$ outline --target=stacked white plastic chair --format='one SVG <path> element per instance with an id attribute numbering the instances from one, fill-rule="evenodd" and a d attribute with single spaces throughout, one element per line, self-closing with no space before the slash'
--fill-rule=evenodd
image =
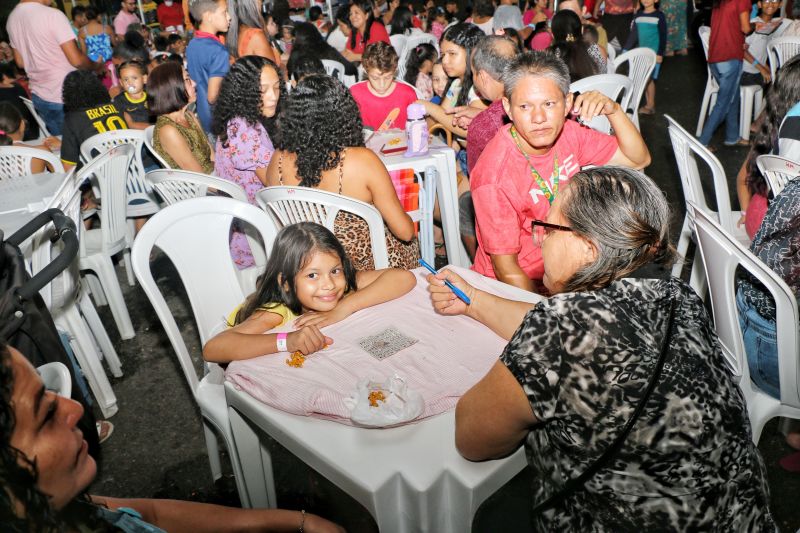
<path id="1" fill-rule="evenodd" d="M 754 117 L 760 113 L 763 100 L 763 89 L 758 85 L 740 86 L 740 130 L 739 135 L 742 139 L 749 140 L 750 134 L 750 128 Z M 701 106 L 696 132 L 696 136 L 700 137 L 706 119 L 710 114 L 714 107 L 719 89 L 718 85 L 711 72 L 710 67 L 707 66 L 707 82 Z M 706 59 L 707 59 L 710 34 L 710 28 L 706 26 L 701 26 L 698 31 Z"/>
<path id="2" fill-rule="evenodd" d="M 693 223 L 689 206 L 690 201 L 714 216 L 725 230 L 745 246 L 749 245 L 750 239 L 738 222 L 742 215 L 742 211 L 732 211 L 727 179 L 721 163 L 712 153 L 673 119 L 668 115 L 664 115 L 668 122 L 668 129 L 680 176 L 686 207 L 686 212 L 678 242 L 677 250 L 681 257 L 686 256 L 693 233 Z M 713 185 L 713 196 L 716 202 L 717 210 L 713 211 L 707 202 L 697 161 L 702 161 L 710 171 Z M 702 296 L 705 292 L 705 276 L 699 260 L 695 257 L 689 284 Z M 672 271 L 673 276 L 680 277 L 683 265 L 678 261 Z"/>
<path id="3" fill-rule="evenodd" d="M 154 126 L 150 125 L 144 131 L 145 135 L 144 140 L 144 144 L 148 151 L 151 155 L 162 167 L 166 169 L 170 169 L 171 167 L 155 149 L 153 145 Z"/>
<path id="4" fill-rule="evenodd" d="M 640 47 L 628 51 L 614 58 L 614 72 L 618 72 L 620 68 L 624 63 L 628 63 L 628 77 L 632 80 L 633 84 L 632 95 L 629 101 L 626 109 L 637 129 L 640 129 L 639 124 L 638 110 L 646 87 L 651 77 L 657 61 L 657 54 L 652 50 L 645 47 Z"/>
<path id="5" fill-rule="evenodd" d="M 419 44 L 426 43 L 431 44 L 438 52 L 439 48 L 439 43 L 433 35 L 425 33 L 418 34 L 407 36 L 402 54 L 399 54 L 397 78 L 403 79 L 405 75 L 406 65 L 410 54 Z"/>
<path id="6" fill-rule="evenodd" d="M 777 72 L 783 64 L 787 62 L 793 57 L 800 54 L 800 37 L 794 37 L 789 36 L 785 37 L 778 37 L 768 42 L 767 49 L 768 57 L 770 65 L 770 69 L 772 78 L 774 80 Z"/>
<path id="7" fill-rule="evenodd" d="M 40 292 L 58 328 L 67 333 L 76 358 L 94 396 L 97 404 L 105 418 L 113 416 L 118 411 L 117 400 L 101 363 L 103 357 L 115 378 L 122 376 L 121 364 L 113 345 L 92 303 L 80 285 L 77 258 L 72 265 L 52 280 Z M 80 212 L 81 192 L 79 187 L 83 177 L 71 173 L 46 207 L 59 209 L 75 223 L 79 240 L 82 227 Z M 59 251 L 49 238 L 49 232 L 45 229 L 34 236 L 31 269 L 34 274 L 50 264 Z"/>
<path id="8" fill-rule="evenodd" d="M 366 221 L 369 227 L 371 245 L 376 269 L 388 268 L 389 263 L 385 237 L 384 223 L 380 212 L 372 205 L 335 193 L 297 186 L 276 186 L 263 189 L 256 194 L 257 202 L 264 210 L 273 214 L 282 226 L 304 221 L 316 222 L 333 231 L 335 218 L 341 211 L 355 214 Z"/>
<path id="9" fill-rule="evenodd" d="M 773 155 L 760 155 L 756 160 L 759 171 L 761 172 L 774 196 L 778 196 L 787 184 L 789 180 L 797 178 L 800 174 L 800 163 L 787 158 Z"/>
<path id="10" fill-rule="evenodd" d="M 570 86 L 570 92 L 586 92 L 594 90 L 598 91 L 614 101 L 619 101 L 622 108 L 626 110 L 633 95 L 633 81 L 628 77 L 617 74 L 601 74 L 587 77 L 572 83 Z M 591 120 L 588 125 L 593 129 L 606 133 L 610 133 L 611 129 L 610 121 L 604 116 L 598 116 Z"/>
<path id="11" fill-rule="evenodd" d="M 779 416 L 800 419 L 800 391 L 798 379 L 798 366 L 800 350 L 800 340 L 798 330 L 799 317 L 796 299 L 790 287 L 716 221 L 714 216 L 698 205 L 690 204 L 694 221 L 698 244 L 707 273 L 716 332 L 727 363 L 736 378 L 746 400 L 754 442 L 758 442 L 765 423 L 772 418 Z M 773 398 L 752 383 L 742 336 L 735 297 L 736 292 L 737 266 L 742 268 L 760 282 L 774 300 L 780 390 L 780 399 Z"/>
<path id="12" fill-rule="evenodd" d="M 36 111 L 34 105 L 32 101 L 24 97 L 20 97 L 24 104 L 28 109 L 31 114 L 39 127 L 40 134 L 39 135 L 39 139 L 43 139 L 51 135 L 47 127 L 45 121 L 41 117 Z"/>
<path id="13" fill-rule="evenodd" d="M 60 173 L 64 173 L 64 167 L 59 157 L 52 153 L 47 151 L 32 147 L 16 145 L 0 146 L 0 180 L 11 179 L 26 176 L 31 174 L 31 163 L 33 159 L 40 159 L 53 166 L 53 172 Z"/>
<path id="14" fill-rule="evenodd" d="M 113 256 L 122 253 L 126 270 L 131 270 L 126 219 L 127 197 L 125 182 L 119 177 L 126 176 L 136 149 L 131 145 L 122 145 L 113 148 L 95 158 L 82 168 L 80 178 L 90 178 L 99 191 L 102 204 L 99 214 L 101 228 L 84 231 L 80 244 L 80 269 L 90 271 L 97 276 L 85 275 L 97 305 L 104 305 L 107 301 L 122 339 L 134 338 L 135 334 L 112 261 Z"/>
<path id="15" fill-rule="evenodd" d="M 616 71 L 616 66 L 614 63 L 617 53 L 615 48 L 611 44 L 607 44 L 607 49 L 606 47 L 607 55 L 607 74 L 614 74 Z"/>
<path id="16" fill-rule="evenodd" d="M 234 263 L 230 259 L 228 242 L 231 225 L 234 219 L 243 220 L 257 229 L 265 245 L 270 249 L 277 233 L 277 228 L 271 218 L 262 210 L 248 203 L 226 198 L 206 197 L 186 200 L 167 207 L 152 217 L 137 236 L 132 253 L 135 274 L 161 322 L 201 411 L 212 474 L 215 479 L 221 477 L 221 467 L 215 430 L 225 439 L 231 459 L 242 506 L 249 507 L 249 499 L 243 483 L 240 462 L 233 444 L 223 386 L 223 374 L 218 365 L 208 363 L 203 376 L 198 375 L 181 333 L 150 268 L 150 256 L 154 247 L 158 247 L 174 265 L 189 298 L 202 345 L 225 326 L 223 319 L 250 294 L 239 285 Z"/>

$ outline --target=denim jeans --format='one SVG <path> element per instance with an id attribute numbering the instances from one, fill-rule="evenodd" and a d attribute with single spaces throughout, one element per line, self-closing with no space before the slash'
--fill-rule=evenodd
<path id="1" fill-rule="evenodd" d="M 711 72 L 719 86 L 719 90 L 714 108 L 705 123 L 699 140 L 704 145 L 708 145 L 714 133 L 720 124 L 725 120 L 725 143 L 732 144 L 738 141 L 739 135 L 740 80 L 743 66 L 743 62 L 739 60 L 731 60 L 722 62 L 709 64 Z"/>
<path id="2" fill-rule="evenodd" d="M 62 130 L 64 118 L 63 104 L 46 101 L 32 93 L 32 100 L 35 110 L 44 121 L 51 135 L 57 136 L 62 134 Z"/>
<path id="3" fill-rule="evenodd" d="M 744 345 L 751 379 L 757 387 L 774 398 L 780 398 L 779 366 L 778 361 L 776 324 L 774 320 L 768 320 L 761 316 L 755 308 L 745 302 L 741 290 L 738 290 L 736 298 L 739 322 L 742 329 Z"/>

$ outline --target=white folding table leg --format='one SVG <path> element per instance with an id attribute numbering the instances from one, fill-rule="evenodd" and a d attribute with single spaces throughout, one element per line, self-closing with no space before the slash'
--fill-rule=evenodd
<path id="1" fill-rule="evenodd" d="M 228 410 L 231 430 L 237 454 L 241 463 L 243 482 L 246 487 L 250 508 L 277 508 L 277 503 L 271 457 L 268 450 L 260 444 L 258 435 L 236 409 L 229 406 Z"/>

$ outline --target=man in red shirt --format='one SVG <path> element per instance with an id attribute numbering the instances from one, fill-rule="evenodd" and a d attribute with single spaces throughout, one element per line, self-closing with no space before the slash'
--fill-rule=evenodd
<path id="1" fill-rule="evenodd" d="M 571 176 L 587 165 L 617 165 L 640 169 L 650 164 L 650 154 L 639 132 L 618 104 L 595 90 L 574 97 L 569 91 L 569 72 L 562 60 L 547 52 L 526 52 L 517 56 L 504 71 L 503 80 L 504 89 L 503 106 L 513 123 L 501 128 L 484 150 L 471 176 L 471 190 L 476 213 L 478 248 L 473 267 L 479 273 L 528 290 L 534 290 L 534 280 L 541 280 L 543 272 L 541 249 L 533 245 L 531 234 L 531 220 L 546 218 L 550 205 Z M 567 117 L 571 114 L 586 122 L 599 115 L 607 116 L 615 135 L 611 136 L 592 130 Z"/>
<path id="2" fill-rule="evenodd" d="M 182 5 L 180 1 L 170 0 L 164 0 L 158 5 L 157 12 L 157 18 L 163 31 L 172 32 L 183 32 L 184 17 Z"/>

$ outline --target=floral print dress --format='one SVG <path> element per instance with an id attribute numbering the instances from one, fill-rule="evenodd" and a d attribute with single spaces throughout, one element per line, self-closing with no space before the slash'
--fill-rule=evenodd
<path id="1" fill-rule="evenodd" d="M 256 174 L 257 169 L 267 167 L 274 152 L 274 146 L 263 124 L 250 125 L 245 119 L 238 117 L 230 120 L 227 126 L 228 143 L 217 140 L 215 154 L 215 171 L 216 175 L 243 187 L 251 204 L 256 205 L 255 193 L 265 187 Z M 255 265 L 252 253 L 245 234 L 240 229 L 234 227 L 231 234 L 230 247 L 232 257 L 238 268 L 242 269 Z"/>

